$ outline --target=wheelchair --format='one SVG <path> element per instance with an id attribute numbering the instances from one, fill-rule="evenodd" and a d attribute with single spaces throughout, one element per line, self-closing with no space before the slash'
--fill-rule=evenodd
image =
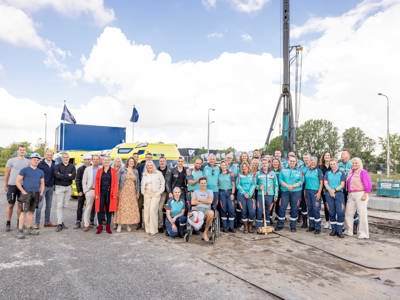
<path id="1" fill-rule="evenodd" d="M 211 244 L 215 244 L 217 238 L 221 235 L 220 230 L 220 217 L 219 213 L 217 209 L 213 209 L 214 213 L 214 217 L 211 225 L 209 230 L 210 234 L 210 238 L 209 241 Z M 186 232 L 184 236 L 184 238 L 185 242 L 189 242 L 192 235 L 194 231 L 196 231 L 194 227 L 189 223 L 189 217 L 187 218 L 186 227 Z M 205 220 L 203 224 L 199 231 L 204 232 L 205 224 Z"/>

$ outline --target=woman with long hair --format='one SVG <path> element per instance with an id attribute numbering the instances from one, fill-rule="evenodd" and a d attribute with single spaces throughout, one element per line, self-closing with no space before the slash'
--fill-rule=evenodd
<path id="1" fill-rule="evenodd" d="M 321 156 L 320 161 L 320 165 L 319 167 L 322 172 L 324 177 L 327 172 L 331 170 L 330 165 L 330 160 L 331 162 L 333 156 L 332 155 L 329 151 L 325 151 Z M 327 229 L 331 229 L 331 227 L 329 219 L 329 212 L 326 197 L 326 193 L 328 193 L 325 187 L 323 187 L 323 190 L 321 195 L 324 206 L 325 223 L 324 228 Z"/>

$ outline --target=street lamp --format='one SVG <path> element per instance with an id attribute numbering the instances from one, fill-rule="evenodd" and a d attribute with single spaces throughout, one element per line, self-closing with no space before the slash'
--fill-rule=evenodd
<path id="1" fill-rule="evenodd" d="M 390 158 L 390 146 L 389 137 L 390 139 L 389 130 L 389 100 L 388 96 L 382 93 L 378 93 L 379 96 L 383 96 L 386 98 L 387 102 L 387 177 L 389 177 L 390 173 L 390 164 L 389 166 Z"/>
<path id="2" fill-rule="evenodd" d="M 44 151 L 46 151 L 47 145 L 47 113 L 44 113 L 45 121 L 45 129 L 44 144 Z"/>
<path id="3" fill-rule="evenodd" d="M 210 131 L 210 125 L 213 123 L 215 123 L 215 121 L 211 121 L 210 123 L 210 111 L 215 111 L 215 109 L 213 108 L 208 108 L 208 123 L 207 140 L 207 154 L 209 154 L 209 147 Z"/>

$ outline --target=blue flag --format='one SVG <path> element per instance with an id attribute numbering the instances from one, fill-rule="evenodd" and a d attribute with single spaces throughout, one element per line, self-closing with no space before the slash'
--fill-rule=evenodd
<path id="1" fill-rule="evenodd" d="M 76 124 L 76 121 L 74 117 L 70 112 L 65 104 L 64 103 L 63 113 L 62 111 L 61 120 L 62 120 L 66 122 Z"/>
<path id="2" fill-rule="evenodd" d="M 139 118 L 139 114 L 136 108 L 134 106 L 133 109 L 132 115 L 130 119 L 130 121 L 134 123 L 138 122 Z"/>

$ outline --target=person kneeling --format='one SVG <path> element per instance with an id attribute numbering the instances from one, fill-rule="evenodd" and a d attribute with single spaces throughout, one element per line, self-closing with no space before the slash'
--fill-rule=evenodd
<path id="1" fill-rule="evenodd" d="M 168 235 L 174 238 L 177 237 L 183 237 L 186 223 L 185 210 L 185 203 L 183 198 L 181 198 L 181 190 L 179 187 L 175 187 L 173 191 L 173 197 L 168 200 L 166 206 L 166 218 L 165 223 Z"/>

